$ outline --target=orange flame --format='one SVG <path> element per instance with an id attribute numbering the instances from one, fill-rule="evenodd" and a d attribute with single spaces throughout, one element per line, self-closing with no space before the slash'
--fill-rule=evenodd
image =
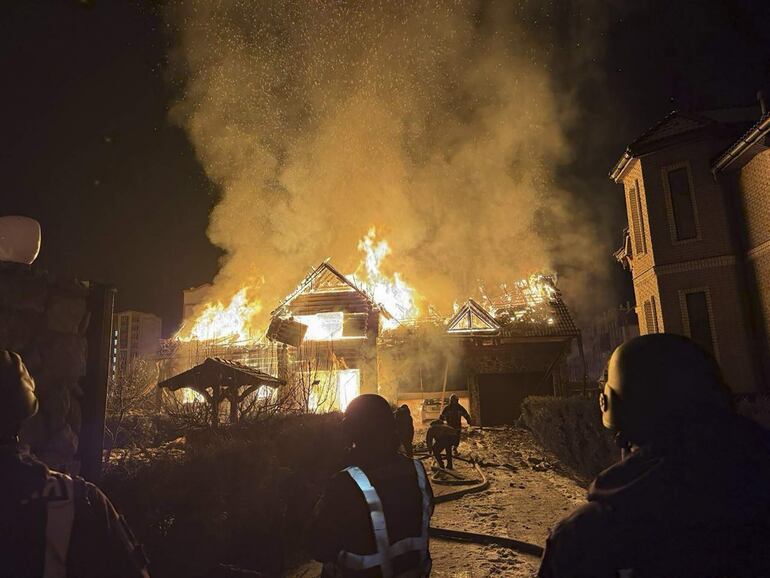
<path id="1" fill-rule="evenodd" d="M 392 277 L 385 275 L 381 270 L 382 262 L 392 251 L 387 241 L 383 239 L 376 242 L 376 227 L 371 227 L 368 232 L 359 242 L 357 247 L 364 255 L 356 273 L 347 276 L 351 281 L 366 292 L 391 315 L 394 319 L 382 319 L 382 326 L 385 330 L 397 327 L 399 322 L 417 317 L 420 312 L 416 304 L 417 294 L 415 290 L 405 282 L 398 272 L 393 273 Z M 363 269 L 363 276 L 359 273 Z"/>
<path id="2" fill-rule="evenodd" d="M 381 318 L 383 330 L 395 328 L 401 321 L 416 318 L 420 312 L 416 304 L 417 292 L 405 282 L 399 272 L 387 276 L 381 269 L 382 261 L 393 252 L 385 239 L 376 240 L 376 230 L 373 226 L 356 246 L 364 255 L 355 273 L 347 276 L 353 283 L 367 293 L 394 318 Z M 261 337 L 261 333 L 253 330 L 253 321 L 262 308 L 261 303 L 248 297 L 249 287 L 244 287 L 235 294 L 227 305 L 221 301 L 210 302 L 193 321 L 184 325 L 176 337 L 183 341 L 207 341 L 212 340 L 233 342 L 254 340 Z M 346 338 L 342 335 L 342 314 L 329 313 L 311 316 L 299 316 L 298 320 L 309 326 L 307 340 L 333 340 Z"/>
<path id="3" fill-rule="evenodd" d="M 176 336 L 182 341 L 205 341 L 209 340 L 238 341 L 252 340 L 259 337 L 259 334 L 252 329 L 252 321 L 262 308 L 260 301 L 248 299 L 248 288 L 244 287 L 235 294 L 227 305 L 220 301 L 212 302 L 206 305 L 189 328 L 185 323 Z"/>

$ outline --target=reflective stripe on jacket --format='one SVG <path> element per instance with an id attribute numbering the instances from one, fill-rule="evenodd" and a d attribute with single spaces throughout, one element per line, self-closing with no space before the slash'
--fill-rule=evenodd
<path id="1" fill-rule="evenodd" d="M 382 578 L 392 578 L 423 577 L 429 575 L 431 566 L 428 555 L 428 530 L 430 519 L 430 496 L 427 486 L 427 480 L 424 468 L 420 461 L 415 459 L 413 461 L 422 498 L 422 522 L 420 535 L 408 537 L 391 544 L 388 532 L 387 523 L 381 501 L 377 492 L 364 472 L 360 468 L 353 466 L 345 470 L 363 494 L 369 509 L 377 553 L 362 555 L 344 551 L 339 552 L 336 562 L 337 568 L 351 570 L 365 570 L 379 566 Z M 395 576 L 393 573 L 392 562 L 394 558 L 411 551 L 416 551 L 420 553 L 419 567 Z"/>
<path id="2" fill-rule="evenodd" d="M 95 486 L 80 478 L 53 471 L 30 454 L 26 447 L 16 444 L 0 445 L 0 511 L 5 515 L 0 515 L 0 578 L 43 578 L 73 576 L 80 578 L 148 578 L 147 561 L 140 546 L 121 517 L 103 493 Z"/>
<path id="3" fill-rule="evenodd" d="M 75 514 L 75 484 L 73 479 L 66 474 L 48 470 L 42 487 L 21 500 L 22 505 L 42 502 L 45 515 L 45 530 L 42 578 L 67 578 L 67 563 L 70 541 Z"/>
<path id="4" fill-rule="evenodd" d="M 62 473 L 50 471 L 48 479 L 43 489 L 41 498 L 46 502 L 47 519 L 46 524 L 45 558 L 43 578 L 67 578 L 67 558 L 75 512 L 75 484 L 71 477 Z"/>

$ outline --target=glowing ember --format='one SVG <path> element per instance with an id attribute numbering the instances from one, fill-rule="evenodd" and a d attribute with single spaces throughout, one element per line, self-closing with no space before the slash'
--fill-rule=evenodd
<path id="1" fill-rule="evenodd" d="M 549 304 L 558 298 L 558 293 L 553 276 L 538 273 L 515 282 L 512 287 L 505 284 L 499 286 L 500 293 L 492 297 L 488 295 L 482 283 L 480 290 L 484 304 L 488 311 L 500 320 L 507 323 L 511 322 L 554 325 L 556 323 Z"/>
<path id="2" fill-rule="evenodd" d="M 394 319 L 382 319 L 382 326 L 385 330 L 395 328 L 402 321 L 418 317 L 419 310 L 416 304 L 417 295 L 414 289 L 405 282 L 397 271 L 390 277 L 381 272 L 381 265 L 385 257 L 391 253 L 391 248 L 385 239 L 376 241 L 376 230 L 373 226 L 358 244 L 358 250 L 363 253 L 364 257 L 355 274 L 347 276 L 352 282 L 371 295 L 375 302 L 381 305 Z"/>
<path id="3" fill-rule="evenodd" d="M 535 306 L 552 301 L 558 295 L 552 279 L 542 274 L 535 274 L 526 279 L 520 280 L 515 284 L 523 293 L 528 305 Z"/>
<path id="4" fill-rule="evenodd" d="M 255 339 L 259 335 L 251 326 L 252 321 L 261 310 L 262 306 L 259 302 L 248 298 L 248 288 L 243 288 L 235 294 L 227 305 L 220 301 L 208 303 L 189 328 L 186 324 L 181 328 L 177 336 L 181 341 L 190 341 L 197 340 L 202 341 L 211 340 L 244 341 Z"/>

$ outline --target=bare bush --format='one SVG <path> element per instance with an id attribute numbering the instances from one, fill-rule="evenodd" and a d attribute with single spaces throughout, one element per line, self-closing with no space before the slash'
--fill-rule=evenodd
<path id="1" fill-rule="evenodd" d="M 110 451 L 115 447 L 129 447 L 138 445 L 141 438 L 143 420 L 135 418 L 157 413 L 156 397 L 157 367 L 153 362 L 142 359 L 134 359 L 129 362 L 126 367 L 111 379 L 108 385 L 106 409 L 105 448 Z"/>
<path id="2" fill-rule="evenodd" d="M 109 470 L 102 484 L 125 516 L 153 562 L 153 575 L 162 578 L 191 577 L 220 577 L 221 564 L 229 564 L 268 576 L 280 576 L 297 561 L 305 559 L 303 533 L 314 504 L 327 480 L 343 465 L 346 447 L 339 414 L 276 416 L 273 420 L 201 432 L 190 440 L 181 454 L 170 452 L 159 453 L 129 469 Z"/>

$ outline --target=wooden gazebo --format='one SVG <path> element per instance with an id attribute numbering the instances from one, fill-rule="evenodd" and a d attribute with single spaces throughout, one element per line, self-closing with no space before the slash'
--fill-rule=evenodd
<path id="1" fill-rule="evenodd" d="M 219 408 L 223 400 L 227 399 L 230 403 L 230 421 L 233 425 L 239 421 L 238 407 L 244 399 L 263 385 L 274 387 L 285 385 L 285 381 L 249 366 L 215 357 L 207 359 L 202 363 L 184 372 L 158 383 L 158 387 L 165 388 L 173 392 L 183 388 L 189 388 L 201 394 L 209 405 L 211 409 L 212 425 L 217 426 L 219 419 Z"/>

